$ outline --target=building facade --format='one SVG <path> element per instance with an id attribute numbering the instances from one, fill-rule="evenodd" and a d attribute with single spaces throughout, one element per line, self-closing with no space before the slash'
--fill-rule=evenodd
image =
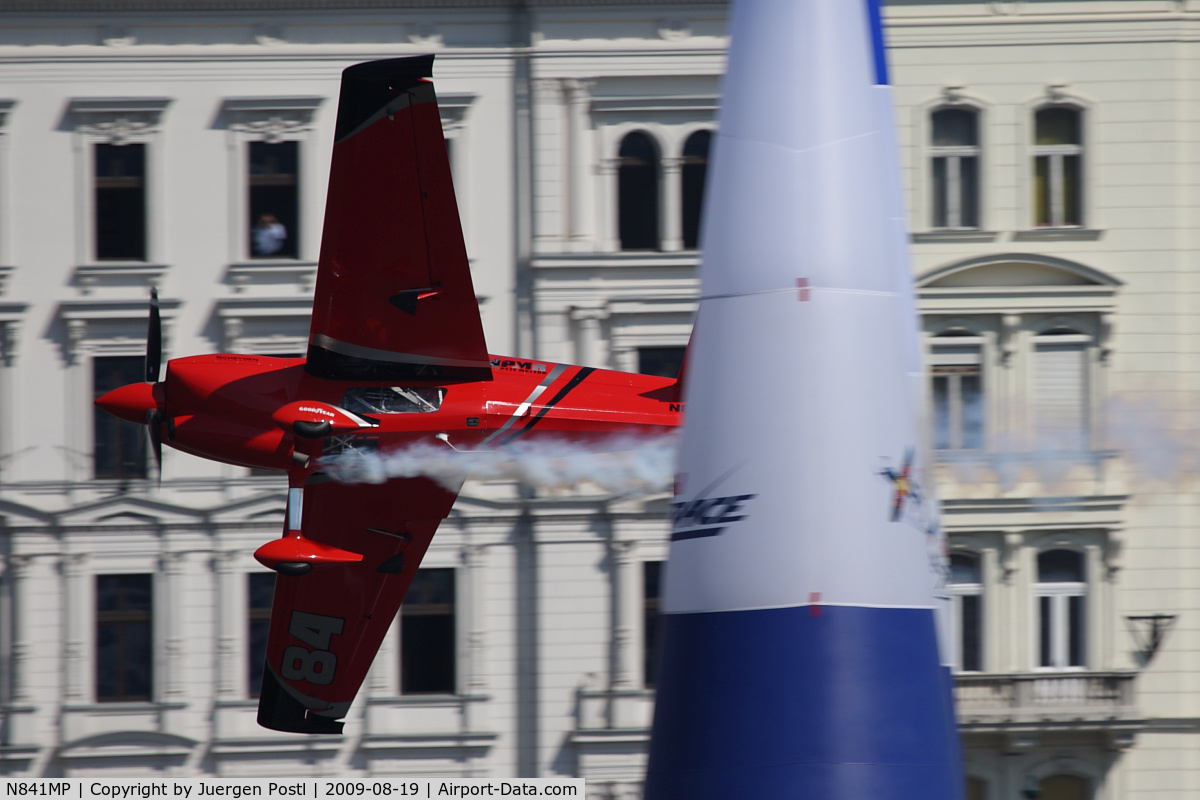
<path id="1" fill-rule="evenodd" d="M 499 481 L 471 481 L 435 539 L 421 573 L 338 738 L 278 734 L 255 725 L 255 692 L 271 578 L 250 556 L 283 525 L 283 480 L 167 451 L 158 484 L 145 441 L 92 410 L 96 394 L 140 375 L 149 287 L 160 287 L 168 357 L 216 351 L 298 355 L 305 347 L 341 69 L 368 59 L 435 52 L 435 78 L 481 314 L 491 352 L 644 372 L 675 370 L 696 310 L 700 204 L 724 61 L 727 5 L 715 2 L 233 0 L 0 2 L 0 773 L 11 775 L 238 775 L 585 776 L 592 797 L 638 797 L 652 710 L 656 593 L 667 551 L 668 493 L 615 497 L 590 486 L 551 491 Z M 1200 414 L 1195 220 L 1200 218 L 1200 1 L 1169 0 L 896 1 L 885 8 L 927 364 L 936 481 L 950 538 L 958 702 L 970 799 L 1120 800 L 1200 797 L 1200 508 L 1193 499 Z"/>

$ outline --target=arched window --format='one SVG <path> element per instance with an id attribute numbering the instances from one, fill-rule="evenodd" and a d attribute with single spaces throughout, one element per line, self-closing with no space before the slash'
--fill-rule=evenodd
<path id="1" fill-rule="evenodd" d="M 954 632 L 952 662 L 956 670 L 964 672 L 982 672 L 982 599 L 983 589 L 980 559 L 976 554 L 964 552 L 955 552 L 950 555 L 950 568 L 949 593 L 951 597 L 952 620 Z"/>
<path id="2" fill-rule="evenodd" d="M 1034 222 L 1040 227 L 1082 226 L 1082 114 L 1078 109 L 1065 106 L 1050 106 L 1039 109 L 1035 114 L 1035 132 L 1033 149 L 1034 167 Z"/>
<path id="3" fill-rule="evenodd" d="M 1037 785 L 1040 791 L 1039 800 L 1090 800 L 1089 782 L 1085 779 L 1074 775 L 1058 774 L 1041 779 Z"/>
<path id="4" fill-rule="evenodd" d="M 1034 402 L 1036 421 L 1037 449 L 1053 451 L 1079 451 L 1088 448 L 1089 404 L 1088 356 L 1091 337 L 1070 328 L 1060 326 L 1040 333 L 1035 339 L 1034 368 Z"/>
<path id="5" fill-rule="evenodd" d="M 1042 551 L 1037 557 L 1037 580 L 1034 590 L 1038 605 L 1039 629 L 1039 667 L 1049 669 L 1084 668 L 1086 659 L 1085 648 L 1085 607 L 1087 586 L 1083 554 L 1076 551 L 1063 549 Z"/>
<path id="6" fill-rule="evenodd" d="M 684 145 L 681 178 L 682 195 L 681 199 L 683 248 L 688 249 L 698 248 L 702 206 L 711 134 L 708 130 L 700 130 L 689 136 Z"/>
<path id="7" fill-rule="evenodd" d="M 944 229 L 966 229 L 979 227 L 979 141 L 977 127 L 977 111 L 963 108 L 944 108 L 934 112 L 931 118 L 932 140 L 930 149 L 932 160 L 932 227 Z"/>
<path id="8" fill-rule="evenodd" d="M 932 337 L 931 366 L 934 448 L 941 450 L 980 450 L 984 444 L 984 409 L 981 366 L 982 337 L 964 329 L 954 329 Z"/>
<path id="9" fill-rule="evenodd" d="M 641 132 L 632 132 L 622 139 L 619 152 L 618 195 L 618 214 L 619 236 L 622 250 L 656 250 L 659 246 L 658 202 L 659 160 L 657 149 L 648 135 Z"/>

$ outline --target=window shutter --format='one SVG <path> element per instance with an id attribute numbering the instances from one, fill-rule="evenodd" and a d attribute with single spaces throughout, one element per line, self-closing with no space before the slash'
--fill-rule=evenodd
<path id="1" fill-rule="evenodd" d="M 1081 449 L 1086 446 L 1085 432 L 1087 427 L 1086 400 L 1087 396 L 1085 363 L 1086 349 L 1084 344 L 1040 344 L 1036 346 L 1035 367 L 1035 390 L 1039 444 L 1040 448 L 1054 450 Z"/>

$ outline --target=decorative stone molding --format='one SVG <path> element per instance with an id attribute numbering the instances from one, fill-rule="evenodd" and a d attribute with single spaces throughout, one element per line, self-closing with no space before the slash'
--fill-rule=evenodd
<path id="1" fill-rule="evenodd" d="M 708 115 L 714 115 L 718 107 L 719 95 L 705 95 L 593 96 L 591 102 L 591 112 L 596 115 L 635 114 L 641 116 L 675 112 L 702 113 Z"/>
<path id="2" fill-rule="evenodd" d="M 420 45 L 429 46 L 434 46 L 443 44 L 444 40 L 444 36 L 433 24 L 427 23 L 418 23 L 411 27 L 407 35 L 409 42 Z"/>
<path id="3" fill-rule="evenodd" d="M 66 330 L 65 353 L 68 363 L 77 365 L 81 357 L 88 352 L 103 355 L 123 355 L 144 352 L 148 305 L 146 301 L 134 300 L 120 300 L 66 301 L 59 306 L 58 315 Z M 182 301 L 159 298 L 164 330 L 164 350 L 167 350 L 170 329 Z"/>
<path id="4" fill-rule="evenodd" d="M 324 101 L 324 97 L 308 96 L 262 97 L 226 98 L 221 107 L 222 114 L 227 118 L 230 129 L 245 134 L 259 137 L 268 142 L 276 142 L 287 137 L 307 132 L 312 124 L 315 112 Z"/>
<path id="5" fill-rule="evenodd" d="M 687 20 L 679 17 L 669 17 L 661 20 L 658 24 L 657 32 L 660 38 L 666 41 L 680 41 L 689 38 L 692 34 L 691 26 Z"/>
<path id="6" fill-rule="evenodd" d="M 135 137 L 153 132 L 160 124 L 162 114 L 171 102 L 169 98 L 148 97 L 144 98 L 77 98 L 70 101 L 68 113 L 74 124 L 76 132 L 113 144 L 123 144 Z"/>
<path id="7" fill-rule="evenodd" d="M 282 353 L 302 352 L 306 350 L 311 317 L 311 300 L 307 297 L 294 298 L 230 298 L 218 302 L 216 312 L 222 334 L 221 349 L 229 352 Z"/>
<path id="8" fill-rule="evenodd" d="M 438 95 L 438 105 L 444 132 L 448 133 L 458 128 L 462 125 L 467 112 L 472 106 L 479 95 L 472 93 L 447 93 Z"/>

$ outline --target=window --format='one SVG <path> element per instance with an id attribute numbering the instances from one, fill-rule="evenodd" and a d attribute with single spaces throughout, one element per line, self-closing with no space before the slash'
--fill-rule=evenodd
<path id="1" fill-rule="evenodd" d="M 704 189 L 706 178 L 711 132 L 702 129 L 689 136 L 684 145 L 681 172 L 681 199 L 683 248 L 694 249 L 698 247 Z"/>
<path id="2" fill-rule="evenodd" d="M 1038 606 L 1039 636 L 1039 666 L 1048 669 L 1062 669 L 1081 668 L 1085 666 L 1085 615 L 1086 589 L 1083 554 L 1071 550 L 1055 549 L 1039 553 L 1037 561 L 1038 578 L 1034 590 Z"/>
<path id="3" fill-rule="evenodd" d="M 644 685 L 648 688 L 655 688 L 660 658 L 660 636 L 660 591 L 663 562 L 655 561 L 644 562 L 643 571 L 643 623 Z"/>
<path id="4" fill-rule="evenodd" d="M 1038 449 L 1056 451 L 1079 451 L 1087 448 L 1089 421 L 1087 360 L 1091 337 L 1065 327 L 1058 327 L 1042 333 L 1035 338 L 1034 368 L 1034 400 Z"/>
<path id="5" fill-rule="evenodd" d="M 1090 794 L 1088 781 L 1077 776 L 1060 774 L 1042 778 L 1037 785 L 1040 791 L 1039 800 L 1089 800 Z"/>
<path id="6" fill-rule="evenodd" d="M 248 619 L 247 651 L 248 659 L 248 696 L 255 697 L 260 695 L 267 647 L 275 578 L 275 573 L 269 573 L 251 573 L 247 575 Z"/>
<path id="7" fill-rule="evenodd" d="M 97 260 L 146 261 L 146 226 L 145 145 L 140 143 L 95 143 L 94 148 L 94 170 L 95 256 Z"/>
<path id="8" fill-rule="evenodd" d="M 642 374 L 673 378 L 678 377 L 686 351 L 686 347 L 643 347 L 637 349 L 638 361 L 637 371 Z"/>
<path id="9" fill-rule="evenodd" d="M 94 432 L 94 477 L 105 479 L 147 478 L 147 448 L 143 426 L 119 419 L 93 406 Z M 110 356 L 93 358 L 93 386 L 95 398 L 121 386 L 145 380 L 145 361 L 143 356 Z"/>
<path id="10" fill-rule="evenodd" d="M 982 672 L 982 587 L 980 560 L 977 555 L 966 553 L 952 553 L 950 557 L 950 568 L 949 591 L 951 598 L 951 611 L 953 631 L 952 652 L 953 666 L 960 672 Z"/>
<path id="11" fill-rule="evenodd" d="M 406 694 L 452 694 L 456 689 L 455 571 L 448 568 L 418 570 L 401 606 L 401 693 Z"/>
<path id="12" fill-rule="evenodd" d="M 655 145 L 646 133 L 634 132 L 625 136 L 619 149 L 618 188 L 618 215 L 619 237 L 622 250 L 657 250 L 659 246 L 658 189 L 659 159 Z"/>
<path id="13" fill-rule="evenodd" d="M 98 702 L 147 701 L 152 698 L 152 636 L 151 632 L 152 576 L 148 574 L 98 575 L 96 581 L 96 698 Z"/>
<path id="14" fill-rule="evenodd" d="M 932 227 L 944 229 L 966 229 L 979 227 L 979 144 L 977 126 L 978 115 L 975 111 L 961 108 L 945 108 L 932 113 L 931 165 L 932 169 Z"/>
<path id="15" fill-rule="evenodd" d="M 931 355 L 931 368 L 934 448 L 940 450 L 976 450 L 984 448 L 984 409 L 981 367 L 981 338 L 963 330 L 953 330 L 934 337 Z"/>
<path id="16" fill-rule="evenodd" d="M 357 414 L 424 413 L 435 412 L 439 409 L 447 389 L 440 387 L 393 387 L 351 387 L 345 391 L 340 407 Z"/>
<path id="17" fill-rule="evenodd" d="M 1041 108 L 1035 113 L 1034 172 L 1034 196 L 1035 224 L 1040 227 L 1078 226 L 1082 224 L 1082 127 L 1081 112 L 1075 108 L 1059 106 Z"/>
<path id="18" fill-rule="evenodd" d="M 249 238 L 252 258 L 296 259 L 298 255 L 298 143 L 294 141 L 269 142 L 249 141 Z"/>

